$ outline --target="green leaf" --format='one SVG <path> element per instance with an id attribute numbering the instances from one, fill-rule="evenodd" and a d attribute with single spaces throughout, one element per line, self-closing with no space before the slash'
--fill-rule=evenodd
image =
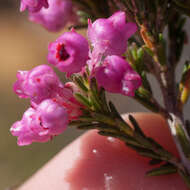
<path id="1" fill-rule="evenodd" d="M 182 76 L 181 82 L 184 83 L 185 83 L 186 79 L 187 81 L 188 74 L 190 70 L 190 61 L 186 61 L 184 65 Z"/>
<path id="2" fill-rule="evenodd" d="M 152 111 L 157 113 L 159 111 L 158 107 L 156 107 L 154 103 L 150 101 L 150 98 L 148 98 L 142 94 L 137 90 L 135 93 L 135 94 L 134 98 L 140 103 L 146 107 L 146 108 L 151 110 Z"/>
<path id="3" fill-rule="evenodd" d="M 109 113 L 109 108 L 107 104 L 106 94 L 104 88 L 100 88 L 99 97 L 101 101 L 102 111 L 103 109 L 105 113 Z"/>
<path id="4" fill-rule="evenodd" d="M 147 93 L 147 97 L 151 97 L 152 93 L 152 91 L 150 83 L 147 78 L 146 73 L 147 72 L 142 71 L 144 72 L 141 72 L 142 85 L 144 89 L 145 88 L 148 92 Z"/>
<path id="5" fill-rule="evenodd" d="M 148 137 L 147 138 L 147 139 L 150 143 L 151 144 L 155 147 L 153 148 L 159 149 L 163 149 L 163 147 L 152 138 Z"/>
<path id="6" fill-rule="evenodd" d="M 153 152 L 153 151 L 142 147 L 136 146 L 126 143 L 126 145 L 133 149 L 139 154 L 142 156 L 154 159 L 161 159 L 161 157 L 157 154 Z"/>
<path id="7" fill-rule="evenodd" d="M 185 182 L 188 187 L 189 189 L 190 187 L 190 176 L 187 174 L 183 172 L 185 171 L 178 170 L 178 172 Z"/>
<path id="8" fill-rule="evenodd" d="M 144 50 L 152 57 L 154 56 L 154 54 L 151 49 L 146 46 L 143 46 Z"/>
<path id="9" fill-rule="evenodd" d="M 131 49 L 131 53 L 133 57 L 134 60 L 136 61 L 138 58 L 137 51 L 137 47 L 135 46 L 134 45 Z"/>
<path id="10" fill-rule="evenodd" d="M 84 96 L 78 93 L 75 93 L 74 95 L 77 100 L 82 104 L 88 108 L 91 109 L 92 105 L 92 104 L 87 97 Z"/>
<path id="11" fill-rule="evenodd" d="M 167 163 L 167 164 L 162 165 L 162 166 L 149 171 L 145 174 L 148 176 L 157 176 L 170 174 L 175 173 L 177 172 L 177 168 L 173 165 Z"/>
<path id="12" fill-rule="evenodd" d="M 113 137 L 121 140 L 125 142 L 126 143 L 130 144 L 132 146 L 137 146 L 137 147 L 141 145 L 139 144 L 132 138 L 128 136 L 124 135 L 123 134 L 116 131 L 116 132 L 101 131 L 98 132 L 100 135 Z"/>
<path id="13" fill-rule="evenodd" d="M 114 118 L 121 118 L 119 119 L 123 120 L 116 108 L 114 104 L 110 101 L 109 103 L 109 107 L 112 115 Z"/>
<path id="14" fill-rule="evenodd" d="M 90 82 L 90 87 L 93 92 L 93 93 L 97 95 L 98 93 L 98 89 L 97 82 L 95 78 L 92 78 Z"/>
<path id="15" fill-rule="evenodd" d="M 110 110 L 113 118 L 115 118 L 116 125 L 119 126 L 120 130 L 124 131 L 126 135 L 132 136 L 133 135 L 133 131 L 127 122 L 124 121 L 124 120 L 118 112 L 113 103 L 110 101 L 109 104 Z"/>
<path id="16" fill-rule="evenodd" d="M 142 86 L 138 88 L 138 93 L 142 94 L 140 95 L 142 96 L 149 100 L 151 99 L 152 95 L 152 93 L 147 89 L 146 89 Z M 143 82 L 144 82 L 144 81 L 143 80 Z"/>
<path id="17" fill-rule="evenodd" d="M 91 94 L 90 99 L 91 101 L 95 111 L 101 112 L 102 111 L 101 107 L 99 103 L 99 101 L 96 96 L 92 95 Z"/>
<path id="18" fill-rule="evenodd" d="M 70 121 L 69 126 L 74 126 L 74 127 L 82 123 L 82 122 L 78 120 L 75 120 L 71 122 Z"/>
<path id="19" fill-rule="evenodd" d="M 153 159 L 149 161 L 149 164 L 152 165 L 157 165 L 163 162 L 162 160 L 157 159 Z"/>
<path id="20" fill-rule="evenodd" d="M 139 151 L 138 153 L 142 156 L 148 157 L 154 159 L 161 159 L 161 157 L 157 154 L 152 151 L 148 150 L 144 151 Z"/>
<path id="21" fill-rule="evenodd" d="M 149 137 L 147 139 L 153 148 L 154 149 L 156 149 L 157 153 L 159 153 L 160 156 L 168 160 L 172 159 L 173 155 L 162 147 L 162 146 L 153 139 Z"/>
<path id="22" fill-rule="evenodd" d="M 130 121 L 134 127 L 136 133 L 137 133 L 143 137 L 145 137 L 144 133 L 143 132 L 139 126 L 137 122 L 133 116 L 129 114 L 128 118 L 129 118 Z"/>
<path id="23" fill-rule="evenodd" d="M 116 134 L 116 131 L 114 129 L 110 128 L 102 128 L 101 125 L 90 125 L 88 126 L 79 126 L 76 128 L 83 130 L 89 130 L 94 129 L 101 130 L 102 133 L 105 133 Z M 112 135 L 108 135 L 106 136 L 110 136 Z"/>
<path id="24" fill-rule="evenodd" d="M 96 119 L 94 120 L 101 122 L 112 126 L 116 126 L 116 124 L 114 120 L 108 116 L 98 113 L 94 112 L 90 114 L 92 115 L 92 117 Z"/>
<path id="25" fill-rule="evenodd" d="M 177 136 L 178 138 L 184 153 L 189 160 L 190 160 L 190 145 L 185 133 L 181 125 L 176 123 L 175 127 L 176 129 Z"/>
<path id="26" fill-rule="evenodd" d="M 143 48 L 139 48 L 137 51 L 137 56 L 138 60 L 142 60 L 143 56 L 144 56 L 144 52 Z"/>
<path id="27" fill-rule="evenodd" d="M 90 98 L 96 111 L 101 112 L 103 112 L 101 105 L 101 101 L 99 95 L 99 90 L 97 84 L 97 82 L 95 78 L 92 78 L 90 82 Z"/>
<path id="28" fill-rule="evenodd" d="M 84 91 L 84 92 L 88 92 L 89 90 L 85 85 L 83 80 L 82 77 L 74 76 L 74 78 L 73 79 L 80 89 Z"/>

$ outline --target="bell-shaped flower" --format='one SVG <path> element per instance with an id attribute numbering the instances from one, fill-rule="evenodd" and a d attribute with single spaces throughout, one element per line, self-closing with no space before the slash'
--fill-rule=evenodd
<path id="1" fill-rule="evenodd" d="M 58 89 L 63 86 L 59 80 L 56 74 L 53 70 L 52 68 L 47 65 L 41 65 L 36 67 L 29 71 L 19 71 L 17 74 L 17 80 L 14 85 L 13 88 L 16 94 L 21 98 L 30 98 L 33 103 L 39 104 L 42 100 L 55 97 Z"/>
<path id="2" fill-rule="evenodd" d="M 61 30 L 68 22 L 74 20 L 75 16 L 74 15 L 73 8 L 71 0 L 49 0 L 49 8 L 43 8 L 38 12 L 30 12 L 29 17 L 30 20 L 36 23 L 40 24 L 48 30 L 54 32 Z"/>
<path id="3" fill-rule="evenodd" d="M 42 102 L 36 109 L 32 108 L 30 108 L 25 112 L 21 121 L 18 121 L 13 124 L 10 130 L 13 136 L 17 136 L 18 138 L 18 145 L 22 146 L 31 144 L 33 142 L 46 142 L 51 139 L 55 136 L 61 134 L 66 128 L 68 124 L 68 114 L 64 106 L 60 105 L 52 100 L 51 99 L 47 99 Z"/>
<path id="4" fill-rule="evenodd" d="M 27 9 L 29 12 L 37 12 L 41 10 L 43 8 L 41 7 L 47 8 L 49 7 L 48 0 L 21 0 L 20 11 L 23 11 Z"/>
<path id="5" fill-rule="evenodd" d="M 80 72 L 85 65 L 87 60 L 88 60 L 88 53 L 89 49 L 88 45 L 88 41 L 81 35 L 72 30 L 73 31 L 67 32 L 66 32 L 57 39 L 56 41 L 49 44 L 49 48 L 48 59 L 49 63 L 50 63 L 56 66 L 60 71 L 68 73 L 67 74 L 67 76 L 70 76 L 71 74 Z"/>
<path id="6" fill-rule="evenodd" d="M 141 84 L 141 78 L 139 74 L 135 71 L 132 68 L 124 59 L 118 56 L 107 56 L 102 65 L 98 67 L 97 68 L 95 72 L 95 76 L 97 80 L 99 86 L 101 86 L 106 90 L 109 92 L 114 93 L 118 93 L 129 96 L 134 96 L 135 90 L 139 88 Z"/>
<path id="7" fill-rule="evenodd" d="M 93 52 L 92 54 L 95 59 L 99 54 L 105 55 L 103 56 L 112 55 L 121 55 L 126 51 L 128 39 L 137 31 L 137 27 L 135 23 L 127 23 L 126 20 L 126 16 L 124 12 L 119 11 L 114 14 L 110 17 L 106 19 L 102 18 L 96 20 L 95 22 L 91 23 L 91 21 L 89 21 L 88 28 L 88 37 L 91 42 L 93 48 Z"/>

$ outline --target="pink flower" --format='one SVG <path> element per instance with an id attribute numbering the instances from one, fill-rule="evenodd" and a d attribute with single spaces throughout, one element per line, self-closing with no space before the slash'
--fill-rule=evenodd
<path id="1" fill-rule="evenodd" d="M 54 98 L 48 99 L 44 99 L 38 104 L 32 104 L 32 107 L 27 110 L 24 114 L 22 120 L 14 123 L 10 130 L 13 136 L 18 136 L 18 145 L 22 146 L 31 144 L 33 142 L 45 142 L 51 139 L 55 136 L 61 134 L 65 130 L 68 123 L 79 118 L 82 114 L 82 105 L 75 99 L 71 90 L 64 87 L 59 87 Z"/>
<path id="2" fill-rule="evenodd" d="M 71 89 L 67 84 L 63 87 L 65 88 L 60 89 L 59 96 L 56 97 L 52 100 L 54 101 L 63 106 L 64 106 L 68 113 L 69 122 L 77 119 L 82 115 L 82 109 L 81 111 L 82 106 L 75 98 L 73 94 L 76 92 L 72 91 L 75 89 Z"/>
<path id="3" fill-rule="evenodd" d="M 134 96 L 135 90 L 139 88 L 141 84 L 141 78 L 138 73 L 136 73 L 128 63 L 122 58 L 118 56 L 109 56 L 104 60 L 103 64 L 96 69 L 95 75 L 99 85 L 103 87 L 106 90 L 113 93 L 118 93 L 129 96 Z"/>
<path id="4" fill-rule="evenodd" d="M 48 99 L 46 100 L 45 100 L 38 106 L 37 111 L 41 117 L 40 118 L 40 119 L 42 123 L 42 127 L 43 125 L 45 129 L 48 129 L 48 134 L 53 135 L 57 135 L 63 132 L 68 124 L 68 114 L 67 110 L 64 106 L 57 103 L 57 102 L 52 99 Z"/>
<path id="5" fill-rule="evenodd" d="M 121 89 L 122 94 L 129 96 L 133 96 L 135 95 L 135 91 L 141 86 L 142 82 L 140 75 L 135 72 L 135 71 L 131 69 L 131 70 L 129 69 L 125 74 L 123 79 L 122 82 L 122 91 Z"/>
<path id="6" fill-rule="evenodd" d="M 23 11 L 27 9 L 30 11 L 28 12 L 36 12 L 40 11 L 42 7 L 47 8 L 49 7 L 48 2 L 47 0 L 21 0 L 20 11 Z"/>
<path id="7" fill-rule="evenodd" d="M 74 97 L 73 92 L 74 94 L 73 90 L 68 87 L 68 85 L 64 86 L 59 80 L 56 74 L 52 69 L 52 68 L 46 65 L 41 65 L 29 71 L 20 71 L 16 74 L 18 79 L 14 85 L 14 90 L 19 97 L 22 98 L 30 98 L 32 107 L 34 108 L 38 107 L 41 102 L 47 99 L 51 99 L 61 105 L 64 106 L 68 113 L 68 116 L 70 121 L 77 118 L 81 115 L 81 106 L 78 102 Z"/>
<path id="8" fill-rule="evenodd" d="M 126 51 L 127 45 L 127 40 L 137 31 L 137 27 L 135 23 L 126 23 L 126 16 L 124 12 L 119 11 L 114 14 L 110 17 L 106 19 L 102 19 L 102 18 L 98 19 L 93 23 L 92 24 L 90 20 L 89 22 L 88 31 L 88 37 L 90 40 L 92 44 L 93 48 L 93 54 L 92 52 L 93 57 L 97 57 L 99 53 L 105 55 L 103 56 L 112 55 L 121 55 Z"/>
<path id="9" fill-rule="evenodd" d="M 50 63 L 56 66 L 60 71 L 68 73 L 67 74 L 67 76 L 69 76 L 74 73 L 77 73 L 81 71 L 83 66 L 85 66 L 86 62 L 88 58 L 88 50 L 89 52 L 88 44 L 87 40 L 81 35 L 75 32 L 76 31 L 72 31 L 70 32 L 66 32 L 57 39 L 56 41 L 49 44 L 49 50 L 48 59 L 49 63 Z"/>
<path id="10" fill-rule="evenodd" d="M 51 67 L 50 67 L 46 65 L 40 65 L 29 71 L 20 71 L 16 74 L 18 79 L 15 83 L 13 88 L 16 94 L 21 98 L 30 98 L 33 103 L 39 104 L 42 100 L 50 98 L 55 97 L 59 88 L 63 86 L 59 80 L 56 74 Z"/>
<path id="11" fill-rule="evenodd" d="M 36 108 L 38 109 L 30 108 L 25 112 L 21 121 L 18 121 L 14 123 L 10 130 L 13 136 L 17 136 L 18 138 L 18 145 L 22 146 L 31 144 L 33 142 L 46 142 L 52 138 L 52 137 L 61 133 L 65 130 L 68 123 L 68 115 L 66 109 L 55 102 L 49 99 L 42 101 L 42 103 Z"/>
<path id="12" fill-rule="evenodd" d="M 43 8 L 38 12 L 30 12 L 29 17 L 30 20 L 36 23 L 40 24 L 46 28 L 47 30 L 55 32 L 58 31 L 64 27 L 68 22 L 73 20 L 74 18 L 73 8 L 71 0 L 49 0 L 49 8 Z"/>

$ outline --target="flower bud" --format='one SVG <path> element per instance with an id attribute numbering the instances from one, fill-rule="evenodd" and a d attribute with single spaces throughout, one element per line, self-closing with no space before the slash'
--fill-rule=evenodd
<path id="1" fill-rule="evenodd" d="M 50 99 L 44 101 L 36 108 L 38 109 L 30 108 L 25 112 L 21 121 L 18 121 L 14 123 L 10 130 L 13 136 L 17 136 L 18 138 L 18 145 L 22 146 L 31 144 L 33 142 L 46 142 L 52 138 L 52 137 L 61 133 L 65 130 L 68 123 L 68 115 L 66 109 Z"/>
<path id="2" fill-rule="evenodd" d="M 72 31 L 70 32 L 66 32 L 57 39 L 56 41 L 49 44 L 49 50 L 48 59 L 49 63 L 50 63 L 56 66 L 60 71 L 68 73 L 67 74 L 67 76 L 69 76 L 74 73 L 77 73 L 81 71 L 83 66 L 85 66 L 86 62 L 88 58 L 88 50 L 89 52 L 88 44 L 87 40 L 81 35 L 75 32 L 76 31 Z"/>
<path id="3" fill-rule="evenodd" d="M 73 120 L 75 120 L 79 118 L 82 114 L 81 107 L 82 109 L 82 105 L 78 102 L 74 96 L 74 92 L 75 93 L 73 90 L 75 89 L 70 89 L 66 83 L 66 87 L 65 85 L 64 88 L 60 89 L 59 96 L 55 97 L 53 100 L 57 102 L 59 104 L 63 106 L 64 106 L 68 113 L 68 116 L 69 122 Z"/>
<path id="4" fill-rule="evenodd" d="M 92 24 L 90 20 L 89 22 L 88 29 L 88 36 L 91 42 L 93 47 L 93 51 L 96 57 L 99 54 L 104 54 L 104 56 L 111 55 L 121 55 L 126 51 L 127 45 L 127 40 L 137 31 L 137 27 L 135 23 L 126 23 L 126 16 L 124 12 L 118 11 L 120 12 L 117 12 L 107 19 L 98 19 L 93 23 Z"/>
<path id="5" fill-rule="evenodd" d="M 142 82 L 141 81 L 141 77 L 131 68 L 129 68 L 129 69 L 125 74 L 122 80 L 122 94 L 125 95 L 130 96 L 134 96 L 135 94 L 135 90 L 136 90 L 140 87 Z"/>
<path id="6" fill-rule="evenodd" d="M 40 65 L 29 71 L 20 71 L 16 74 L 18 79 L 15 83 L 13 88 L 16 94 L 21 98 L 30 98 L 32 102 L 39 104 L 42 100 L 49 98 L 51 98 L 55 96 L 57 92 L 57 89 L 62 86 L 62 85 L 53 69 L 50 67 L 46 65 Z"/>
<path id="7" fill-rule="evenodd" d="M 64 87 L 71 90 L 73 94 L 74 93 L 81 93 L 81 91 L 77 85 L 73 82 L 69 82 L 65 83 Z"/>
<path id="8" fill-rule="evenodd" d="M 135 91 L 141 84 L 141 78 L 124 59 L 118 56 L 108 56 L 104 61 L 104 62 L 101 66 L 97 68 L 95 75 L 99 85 L 103 87 L 106 90 L 113 93 L 118 93 L 129 96 L 134 96 Z"/>
<path id="9" fill-rule="evenodd" d="M 40 116 L 41 121 L 44 128 L 48 129 L 48 133 L 52 135 L 57 135 L 63 132 L 65 129 L 68 123 L 68 114 L 66 108 L 62 105 L 59 104 L 55 101 L 51 99 L 46 99 L 48 100 L 44 100 L 37 108 L 37 111 Z"/>

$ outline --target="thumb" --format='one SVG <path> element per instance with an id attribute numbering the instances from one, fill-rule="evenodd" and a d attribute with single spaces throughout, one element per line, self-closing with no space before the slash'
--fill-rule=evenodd
<path id="1" fill-rule="evenodd" d="M 165 190 L 187 190 L 185 184 L 177 174 L 153 177 L 149 177 L 145 176 L 145 173 L 152 168 L 148 163 L 149 159 L 141 157 L 137 153 L 125 146 L 123 142 L 109 137 L 104 137 L 97 134 L 97 131 L 91 131 L 86 133 L 64 149 L 32 177 L 25 184 L 18 189 L 21 190 L 33 190 L 37 189 L 44 190 L 108 190 L 158 190 L 162 189 Z M 168 150 L 176 154 L 176 150 L 164 119 L 160 116 L 155 114 L 144 114 L 134 114 L 134 116 L 146 134 L 154 138 L 155 139 Z"/>

